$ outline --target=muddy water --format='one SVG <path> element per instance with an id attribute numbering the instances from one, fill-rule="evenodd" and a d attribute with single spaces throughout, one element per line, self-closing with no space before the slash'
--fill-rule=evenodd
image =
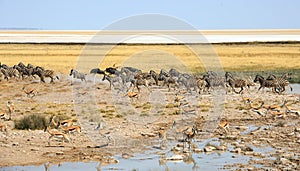
<path id="1" fill-rule="evenodd" d="M 60 164 L 48 164 L 37 166 L 20 166 L 8 167 L 0 168 L 0 171 L 27 171 L 25 170 L 35 171 L 46 170 L 44 166 L 48 166 L 48 171 L 61 171 L 70 170 L 74 171 L 89 170 L 93 170 L 97 171 L 102 170 L 145 170 L 149 171 L 164 170 L 172 170 L 176 171 L 185 170 L 228 170 L 223 166 L 228 165 L 232 165 L 237 163 L 244 164 L 250 160 L 250 156 L 241 155 L 229 152 L 234 148 L 230 147 L 227 151 L 216 151 L 208 153 L 200 152 L 202 153 L 193 153 L 177 154 L 180 155 L 184 155 L 183 160 L 165 160 L 171 157 L 177 155 L 169 150 L 165 150 L 165 151 L 153 148 L 150 150 L 142 154 L 138 154 L 128 159 L 125 159 L 118 155 L 113 157 L 119 161 L 117 164 L 112 164 L 105 166 L 101 166 L 101 162 L 78 162 L 74 163 L 68 162 Z M 254 152 L 266 152 L 274 150 L 272 147 L 258 148 L 254 147 Z M 211 139 L 210 143 L 218 145 L 218 139 Z M 208 142 L 199 143 L 199 147 L 205 144 Z M 258 168 L 263 166 L 257 166 Z"/>

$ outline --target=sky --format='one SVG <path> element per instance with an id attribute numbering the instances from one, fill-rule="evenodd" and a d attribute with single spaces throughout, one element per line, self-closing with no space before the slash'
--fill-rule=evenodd
<path id="1" fill-rule="evenodd" d="M 300 0 L 197 0 L 193 1 L 161 0 L 107 0 L 105 1 L 97 0 L 21 0 L 0 0 L 0 29 L 9 28 L 29 28 L 47 30 L 100 30 L 119 20 L 129 17 L 145 14 L 158 14 L 171 16 L 188 23 L 197 29 L 204 30 L 239 29 L 300 29 L 300 14 L 299 10 L 300 4 Z"/>

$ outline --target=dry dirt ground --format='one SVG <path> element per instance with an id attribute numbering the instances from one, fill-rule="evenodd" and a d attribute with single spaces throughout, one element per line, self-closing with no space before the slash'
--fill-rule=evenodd
<path id="1" fill-rule="evenodd" d="M 142 87 L 140 99 L 129 99 L 124 92 L 118 90 L 119 85 L 115 85 L 115 89 L 111 90 L 106 82 L 102 82 L 97 75 L 95 84 L 91 75 L 86 83 L 75 80 L 72 86 L 69 76 L 62 75 L 60 80 L 55 80 L 55 83 L 39 83 L 39 80 L 17 80 L 1 81 L 0 86 L 0 95 L 1 99 L 0 112 L 7 113 L 6 104 L 9 99 L 15 103 L 15 111 L 12 115 L 12 121 L 1 121 L 9 126 L 8 134 L 0 133 L 0 166 L 29 165 L 39 165 L 47 162 L 56 163 L 68 161 L 101 161 L 105 163 L 114 163 L 113 155 L 120 154 L 126 158 L 151 148 L 166 149 L 164 143 L 160 141 L 157 134 L 158 130 L 166 130 L 166 141 L 179 145 L 171 149 L 182 154 L 181 142 L 182 138 L 182 130 L 189 126 L 195 125 L 198 132 L 192 145 L 192 150 L 201 153 L 219 151 L 231 151 L 233 158 L 242 155 L 250 156 L 250 161 L 245 164 L 228 165 L 224 168 L 236 167 L 241 168 L 256 168 L 259 164 L 265 168 L 274 168 L 300 170 L 299 154 L 300 136 L 300 124 L 298 115 L 289 113 L 284 117 L 274 118 L 271 113 L 261 109 L 262 116 L 249 108 L 249 104 L 242 101 L 242 96 L 234 93 L 222 94 L 218 91 L 211 94 L 203 94 L 199 95 L 195 92 L 190 94 L 182 90 L 176 93 L 172 88 L 169 93 L 167 88 L 152 86 L 150 91 Z M 72 144 L 53 139 L 49 146 L 48 141 L 49 134 L 41 130 L 14 130 L 14 121 L 30 114 L 41 114 L 49 119 L 51 115 L 55 115 L 76 120 L 75 124 L 82 126 L 82 132 L 71 134 Z M 267 91 L 257 93 L 257 87 L 251 87 L 249 91 L 244 92 L 243 97 L 248 97 L 253 101 L 253 105 L 258 105 L 260 100 L 264 101 L 266 105 L 276 104 L 281 105 L 286 98 L 287 105 L 299 109 L 299 95 L 278 95 Z M 197 146 L 206 138 L 218 138 L 219 145 L 208 145 L 204 148 Z M 216 127 L 220 119 L 226 119 L 230 126 L 230 131 L 227 135 L 224 130 Z M 38 92 L 36 96 L 32 98 L 28 97 L 22 90 L 23 86 L 35 88 Z M 174 103 L 178 93 L 185 98 L 178 103 Z M 267 148 L 272 150 L 266 151 L 257 149 Z M 172 128 L 174 120 L 177 124 Z"/>

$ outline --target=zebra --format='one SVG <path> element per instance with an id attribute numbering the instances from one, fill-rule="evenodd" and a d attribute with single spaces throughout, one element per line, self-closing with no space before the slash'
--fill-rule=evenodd
<path id="1" fill-rule="evenodd" d="M 103 76 L 102 80 L 106 74 L 105 71 L 102 70 L 98 68 L 95 68 L 90 70 L 90 74 L 94 74 L 94 81 L 95 83 L 96 74 L 102 74 Z"/>
<path id="2" fill-rule="evenodd" d="M 47 77 L 49 77 L 51 79 L 50 83 L 53 83 L 54 81 L 53 82 L 54 78 L 55 78 L 59 80 L 59 77 L 57 76 L 55 76 L 55 72 L 52 70 L 44 70 L 43 67 L 40 67 L 38 66 L 34 68 L 33 71 L 32 75 L 38 75 L 40 78 L 41 82 L 42 82 L 46 83 L 45 82 L 44 78 Z"/>
<path id="3" fill-rule="evenodd" d="M 235 93 L 240 94 L 244 89 L 244 87 L 246 87 L 250 88 L 250 84 L 248 84 L 246 80 L 242 79 L 235 79 L 233 75 L 231 74 L 233 73 L 227 72 L 225 74 L 225 79 L 228 84 L 232 89 Z M 235 88 L 240 88 L 242 89 L 238 92 L 235 91 Z"/>
<path id="4" fill-rule="evenodd" d="M 285 92 L 286 88 L 285 90 L 285 86 L 289 85 L 289 83 L 288 79 L 291 79 L 291 73 L 284 73 L 283 75 L 278 78 L 274 75 L 273 74 L 268 77 L 267 80 L 271 80 L 275 81 L 277 86 L 275 90 L 278 94 L 279 93 Z M 291 91 L 292 91 L 292 87 L 290 86 Z"/>
<path id="5" fill-rule="evenodd" d="M 184 85 L 188 92 L 191 92 L 191 88 L 194 87 L 195 92 L 197 88 L 197 83 L 196 79 L 192 77 L 188 77 L 188 79 L 185 75 L 181 74 L 180 74 L 178 78 L 177 83 L 182 83 L 180 84 Z"/>
<path id="6" fill-rule="evenodd" d="M 69 75 L 74 77 L 72 78 L 81 79 L 81 81 L 85 81 L 86 83 L 86 77 L 85 79 L 86 75 L 87 74 L 81 73 L 73 69 L 72 70 L 71 68 L 70 73 Z M 72 81 L 71 79 L 71 83 L 72 85 Z"/>
<path id="7" fill-rule="evenodd" d="M 131 80 L 131 84 L 129 88 L 129 89 L 133 86 L 132 92 L 133 91 L 134 91 L 135 86 L 138 90 L 139 93 L 140 91 L 140 90 L 139 86 L 143 85 L 144 86 L 151 92 L 151 90 L 149 88 L 149 84 L 147 79 L 141 78 L 136 78 L 138 79 L 133 79 Z"/>
<path id="8" fill-rule="evenodd" d="M 143 72 L 139 69 L 132 67 L 122 67 L 121 69 L 121 73 L 125 73 L 124 72 L 127 74 L 129 72 L 138 74 Z"/>
<path id="9" fill-rule="evenodd" d="M 259 82 L 260 86 L 258 90 L 258 91 L 263 88 L 264 89 L 265 87 L 270 88 L 272 88 L 272 92 L 276 92 L 275 91 L 278 86 L 276 82 L 277 81 L 271 80 L 265 80 L 264 77 L 260 76 L 262 75 L 257 74 L 254 80 L 254 82 Z"/>
<path id="10" fill-rule="evenodd" d="M 169 92 L 170 90 L 170 84 L 174 84 L 175 85 L 174 89 L 174 91 L 177 86 L 178 88 L 178 85 L 176 81 L 173 77 L 167 77 L 166 75 L 162 74 L 160 74 L 158 80 L 164 81 L 163 82 L 163 86 L 166 85 L 167 85 L 168 89 Z"/>
<path id="11" fill-rule="evenodd" d="M 113 76 L 105 75 L 104 76 L 102 80 L 103 81 L 107 80 L 109 82 L 110 86 L 109 86 L 111 90 L 112 86 L 114 86 L 114 83 L 119 83 L 122 87 L 120 88 L 124 88 L 124 86 L 127 88 L 126 84 L 124 84 L 125 76 L 122 74 L 118 76 L 117 75 Z"/>
<path id="12" fill-rule="evenodd" d="M 0 70 L 4 76 L 4 79 L 8 80 L 8 79 L 13 77 L 18 78 L 19 78 L 19 74 L 18 70 L 14 69 L 16 68 L 10 67 L 5 66 L 4 68 L 0 68 Z"/>
<path id="13" fill-rule="evenodd" d="M 159 79 L 163 77 L 161 76 L 170 77 L 172 76 L 168 73 L 170 72 L 165 71 L 167 70 L 161 69 L 158 80 L 163 81 L 162 79 Z"/>
<path id="14" fill-rule="evenodd" d="M 235 79 L 231 77 L 227 77 L 226 80 L 226 81 L 235 93 L 239 94 L 245 89 L 243 88 L 247 86 L 247 85 L 246 81 L 242 79 Z M 235 92 L 237 91 L 233 88 L 241 88 L 241 89 L 239 92 Z"/>
<path id="15" fill-rule="evenodd" d="M 149 73 L 154 80 L 156 85 L 158 86 L 158 77 L 159 77 L 157 73 L 153 70 L 150 70 Z"/>
<path id="16" fill-rule="evenodd" d="M 211 88 L 216 87 L 220 87 L 220 86 L 224 88 L 225 90 L 226 86 L 225 81 L 226 83 L 226 81 L 224 77 L 220 77 L 216 76 L 213 74 L 207 74 L 203 75 L 202 79 L 206 81 L 206 85 L 208 92 Z"/>
<path id="17" fill-rule="evenodd" d="M 169 74 L 173 77 L 180 77 L 178 76 L 182 74 L 181 73 L 175 69 L 173 68 L 172 67 L 169 71 Z"/>

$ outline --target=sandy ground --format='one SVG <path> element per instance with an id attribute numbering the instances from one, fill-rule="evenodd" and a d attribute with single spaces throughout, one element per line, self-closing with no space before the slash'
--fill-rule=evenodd
<path id="1" fill-rule="evenodd" d="M 112 163 L 117 162 L 111 157 L 119 153 L 126 158 L 155 147 L 165 149 L 158 137 L 158 130 L 166 130 L 166 140 L 179 145 L 177 149 L 181 153 L 182 130 L 189 126 L 195 125 L 198 131 L 192 150 L 202 152 L 207 150 L 199 147 L 198 143 L 208 138 L 217 138 L 220 143 L 217 148 L 212 148 L 213 150 L 230 151 L 234 154 L 251 156 L 250 161 L 244 165 L 228 165 L 227 168 L 236 167 L 254 168 L 258 165 L 273 168 L 289 168 L 293 170 L 299 169 L 300 164 L 299 160 L 300 128 L 299 116 L 289 113 L 284 117 L 275 118 L 265 110 L 261 111 L 264 116 L 259 115 L 249 108 L 249 104 L 243 103 L 241 95 L 230 93 L 223 96 L 216 93 L 199 95 L 194 91 L 191 95 L 183 90 L 176 92 L 185 97 L 181 106 L 174 102 L 176 94 L 172 89 L 169 93 L 167 87 L 151 87 L 151 94 L 146 88 L 142 88 L 140 99 L 129 99 L 124 92 L 118 90 L 118 85 L 111 91 L 107 82 L 98 81 L 94 84 L 92 75 L 86 84 L 76 80 L 72 86 L 68 76 L 62 76 L 61 80 L 56 80 L 54 84 L 46 83 L 40 83 L 36 80 L 17 80 L 1 81 L 0 86 L 1 105 L 0 105 L 1 113 L 6 113 L 6 103 L 9 99 L 15 103 L 15 111 L 12 116 L 13 121 L 1 121 L 9 126 L 8 134 L 0 133 L 0 149 L 1 153 L 0 166 L 29 165 L 43 164 L 47 162 L 58 163 L 69 161 L 101 161 L 105 163 Z M 49 134 L 41 130 L 14 130 L 14 121 L 24 116 L 33 113 L 42 115 L 48 118 L 52 115 L 62 116 L 78 120 L 76 124 L 82 126 L 82 132 L 70 135 L 72 143 L 63 142 L 59 140 L 52 140 L 49 146 L 48 141 Z M 288 106 L 299 109 L 299 95 L 277 95 L 267 92 L 256 93 L 257 87 L 253 87 L 242 96 L 248 97 L 253 101 L 254 105 L 258 105 L 258 101 L 263 100 L 265 105 L 282 104 L 285 98 L 288 102 Z M 39 93 L 34 97 L 29 99 L 22 90 L 22 86 L 35 88 Z M 220 118 L 228 120 L 230 127 L 230 133 L 226 134 L 223 129 L 217 128 Z M 225 107 L 220 116 L 218 112 L 217 102 L 214 97 L 225 100 L 220 102 Z M 261 148 L 273 148 L 268 152 L 252 150 L 254 147 Z M 171 126 L 175 120 L 176 124 L 173 129 Z"/>

